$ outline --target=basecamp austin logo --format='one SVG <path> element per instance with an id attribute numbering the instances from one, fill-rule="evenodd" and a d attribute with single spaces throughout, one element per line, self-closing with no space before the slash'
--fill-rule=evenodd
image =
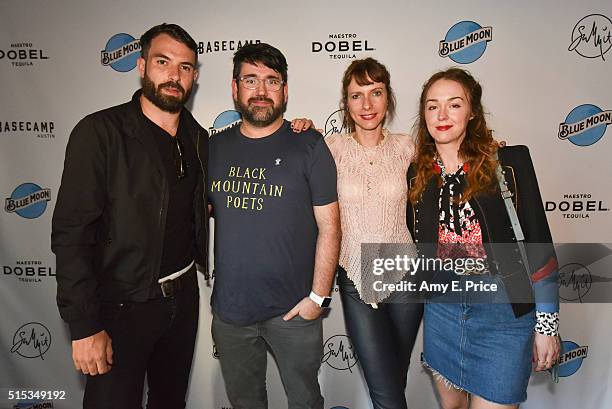
<path id="1" fill-rule="evenodd" d="M 244 46 L 248 44 L 258 44 L 262 41 L 258 39 L 252 39 L 250 40 L 246 39 L 244 40 L 216 40 L 212 41 L 198 42 L 198 54 L 222 52 L 234 52 L 238 50 Z"/>
<path id="2" fill-rule="evenodd" d="M 602 215 L 610 210 L 603 200 L 597 200 L 597 197 L 590 193 L 567 193 L 562 196 L 561 200 L 555 201 L 545 201 L 545 210 L 548 212 L 559 212 L 564 219 L 588 219 L 595 215 Z"/>
<path id="3" fill-rule="evenodd" d="M 33 183 L 25 183 L 18 186 L 12 193 L 10 197 L 5 199 L 5 211 L 9 213 L 15 213 L 24 218 L 31 219 L 40 217 L 45 211 L 47 207 L 47 203 L 51 198 L 51 190 L 47 188 L 43 188 Z"/>
<path id="4" fill-rule="evenodd" d="M 487 47 L 487 43 L 492 41 L 492 27 L 483 27 L 472 21 L 461 21 L 452 26 L 448 31 L 444 40 L 440 41 L 438 54 L 443 58 L 448 57 L 453 61 L 460 64 L 469 64 L 479 59 L 484 53 Z"/>
<path id="5" fill-rule="evenodd" d="M 124 33 L 119 33 L 112 36 L 107 42 L 104 50 L 101 51 L 101 64 L 104 66 L 109 66 L 116 71 L 121 72 L 128 72 L 135 68 L 137 59 L 140 55 L 140 44 L 139 40 L 128 34 Z"/>
<path id="6" fill-rule="evenodd" d="M 10 120 L 6 121 L 0 120 L 0 134 L 4 135 L 12 133 L 29 134 L 34 135 L 38 138 L 49 139 L 55 138 L 54 129 L 55 129 L 55 125 L 53 121 L 16 121 Z"/>
<path id="7" fill-rule="evenodd" d="M 31 66 L 41 61 L 49 59 L 47 52 L 43 49 L 35 48 L 32 43 L 26 42 L 20 43 L 11 43 L 9 49 L 0 49 L 0 61 L 6 60 L 10 62 L 13 67 L 22 67 Z"/>
<path id="8" fill-rule="evenodd" d="M 226 110 L 218 115 L 209 129 L 209 134 L 213 135 L 227 129 L 237 126 L 241 123 L 241 114 L 234 110 Z"/>
<path id="9" fill-rule="evenodd" d="M 606 16 L 601 14 L 591 14 L 578 21 L 574 27 L 571 36 L 571 42 L 568 47 L 568 51 L 575 52 L 582 57 L 591 59 L 596 58 L 600 58 L 605 61 L 604 55 L 612 48 L 612 20 Z"/>
<path id="10" fill-rule="evenodd" d="M 330 59 L 336 59 L 340 60 L 349 59 L 354 59 L 361 53 L 374 51 L 376 50 L 369 42 L 369 40 L 360 38 L 356 33 L 331 33 L 325 41 L 313 41 L 311 44 L 311 52 L 317 54 L 322 53 L 328 55 Z"/>
<path id="11" fill-rule="evenodd" d="M 352 368 L 357 363 L 358 359 L 353 347 L 352 343 L 349 337 L 345 335 L 334 335 L 326 340 L 324 344 L 324 351 L 321 362 L 326 364 L 332 368 L 343 371 L 347 370 L 352 373 Z"/>
<path id="12" fill-rule="evenodd" d="M 599 141 L 605 133 L 608 125 L 612 124 L 612 110 L 604 111 L 595 105 L 589 104 L 584 104 L 576 107 L 568 114 L 564 122 L 559 124 L 559 128 L 558 137 L 563 140 L 567 139 L 573 144 L 579 146 L 589 146 Z"/>
<path id="13" fill-rule="evenodd" d="M 559 377 L 568 377 L 576 373 L 582 365 L 584 359 L 587 358 L 589 346 L 580 346 L 574 342 L 570 341 L 563 341 L 562 353 L 559 359 Z"/>
<path id="14" fill-rule="evenodd" d="M 342 110 L 339 109 L 330 114 L 326 120 L 324 130 L 324 137 L 334 133 L 346 133 L 347 131 L 344 121 L 343 122 Z"/>
<path id="15" fill-rule="evenodd" d="M 51 334 L 47 327 L 40 323 L 35 322 L 31 322 L 21 326 L 14 334 L 10 351 L 11 353 L 15 353 L 24 358 L 39 358 L 44 360 L 44 356 L 48 351 L 51 345 Z"/>
<path id="16" fill-rule="evenodd" d="M 2 273 L 3 277 L 13 277 L 21 282 L 32 283 L 39 283 L 45 280 L 49 277 L 55 277 L 55 273 L 50 265 L 45 264 L 39 260 L 18 260 L 11 264 L 2 265 Z"/>

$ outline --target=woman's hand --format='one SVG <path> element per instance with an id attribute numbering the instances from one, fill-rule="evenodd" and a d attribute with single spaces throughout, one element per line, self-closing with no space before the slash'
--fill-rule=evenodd
<path id="1" fill-rule="evenodd" d="M 307 130 L 311 128 L 314 128 L 314 124 L 313 121 L 307 118 L 296 118 L 291 121 L 291 127 L 294 132 L 297 133 Z"/>
<path id="2" fill-rule="evenodd" d="M 532 360 L 535 364 L 535 371 L 541 371 L 550 369 L 559 357 L 560 349 L 560 340 L 558 336 L 550 336 L 541 334 L 536 332 L 533 347 L 533 356 Z"/>

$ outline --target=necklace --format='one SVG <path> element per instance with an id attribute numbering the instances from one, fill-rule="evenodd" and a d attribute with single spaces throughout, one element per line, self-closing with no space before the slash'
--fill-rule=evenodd
<path id="1" fill-rule="evenodd" d="M 352 133 L 351 137 L 365 155 L 365 158 L 369 165 L 373 165 L 378 159 L 379 154 L 381 147 L 385 142 L 386 138 L 385 130 L 383 130 L 382 136 L 380 140 L 373 146 L 366 146 L 360 143 L 356 136 L 356 133 Z"/>

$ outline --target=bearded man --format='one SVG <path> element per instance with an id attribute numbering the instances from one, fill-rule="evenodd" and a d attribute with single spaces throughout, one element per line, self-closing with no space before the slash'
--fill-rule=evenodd
<path id="1" fill-rule="evenodd" d="M 143 86 L 129 102 L 91 114 L 79 122 L 71 133 L 67 147 L 62 179 L 52 223 L 52 247 L 57 263 L 57 300 L 60 314 L 70 327 L 74 367 L 87 376 L 83 408 L 142 408 L 145 373 L 148 384 L 147 408 L 184 409 L 198 321 L 199 305 L 196 266 L 206 269 L 207 245 L 206 163 L 208 152 L 208 135 L 184 106 L 197 78 L 197 44 L 185 30 L 175 24 L 161 24 L 148 30 L 140 39 L 141 55 L 137 63 Z"/>
<path id="2" fill-rule="evenodd" d="M 332 282 L 338 260 L 340 232 L 336 185 L 336 166 L 322 135 L 313 129 L 297 134 L 283 117 L 288 98 L 287 63 L 282 53 L 270 44 L 248 44 L 235 53 L 232 86 L 235 107 L 242 115 L 242 123 L 211 136 L 209 157 L 209 196 L 215 216 L 215 280 L 212 298 L 213 319 L 212 330 L 229 399 L 235 409 L 267 409 L 266 381 L 267 349 L 274 355 L 287 396 L 289 409 L 324 409 L 317 377 L 323 353 L 321 312 L 329 305 Z"/>

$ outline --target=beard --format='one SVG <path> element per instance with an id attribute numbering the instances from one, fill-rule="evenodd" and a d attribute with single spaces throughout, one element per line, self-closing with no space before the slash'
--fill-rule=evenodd
<path id="1" fill-rule="evenodd" d="M 142 94 L 156 106 L 163 111 L 171 113 L 178 113 L 182 108 L 190 96 L 192 90 L 190 89 L 186 91 L 178 82 L 169 81 L 156 86 L 154 82 L 149 78 L 146 73 L 142 81 Z M 162 93 L 163 88 L 175 89 L 181 92 L 182 96 L 177 97 L 168 95 Z"/>
<path id="2" fill-rule="evenodd" d="M 281 102 L 278 106 L 274 106 L 274 101 L 268 98 L 262 96 L 250 98 L 245 105 L 240 99 L 240 94 L 237 99 L 234 100 L 236 110 L 241 113 L 243 120 L 257 127 L 265 127 L 270 125 L 284 114 L 287 105 L 284 99 L 284 94 Z M 255 106 L 250 104 L 257 101 L 264 101 L 269 103 L 272 105 L 266 107 L 262 106 Z"/>

